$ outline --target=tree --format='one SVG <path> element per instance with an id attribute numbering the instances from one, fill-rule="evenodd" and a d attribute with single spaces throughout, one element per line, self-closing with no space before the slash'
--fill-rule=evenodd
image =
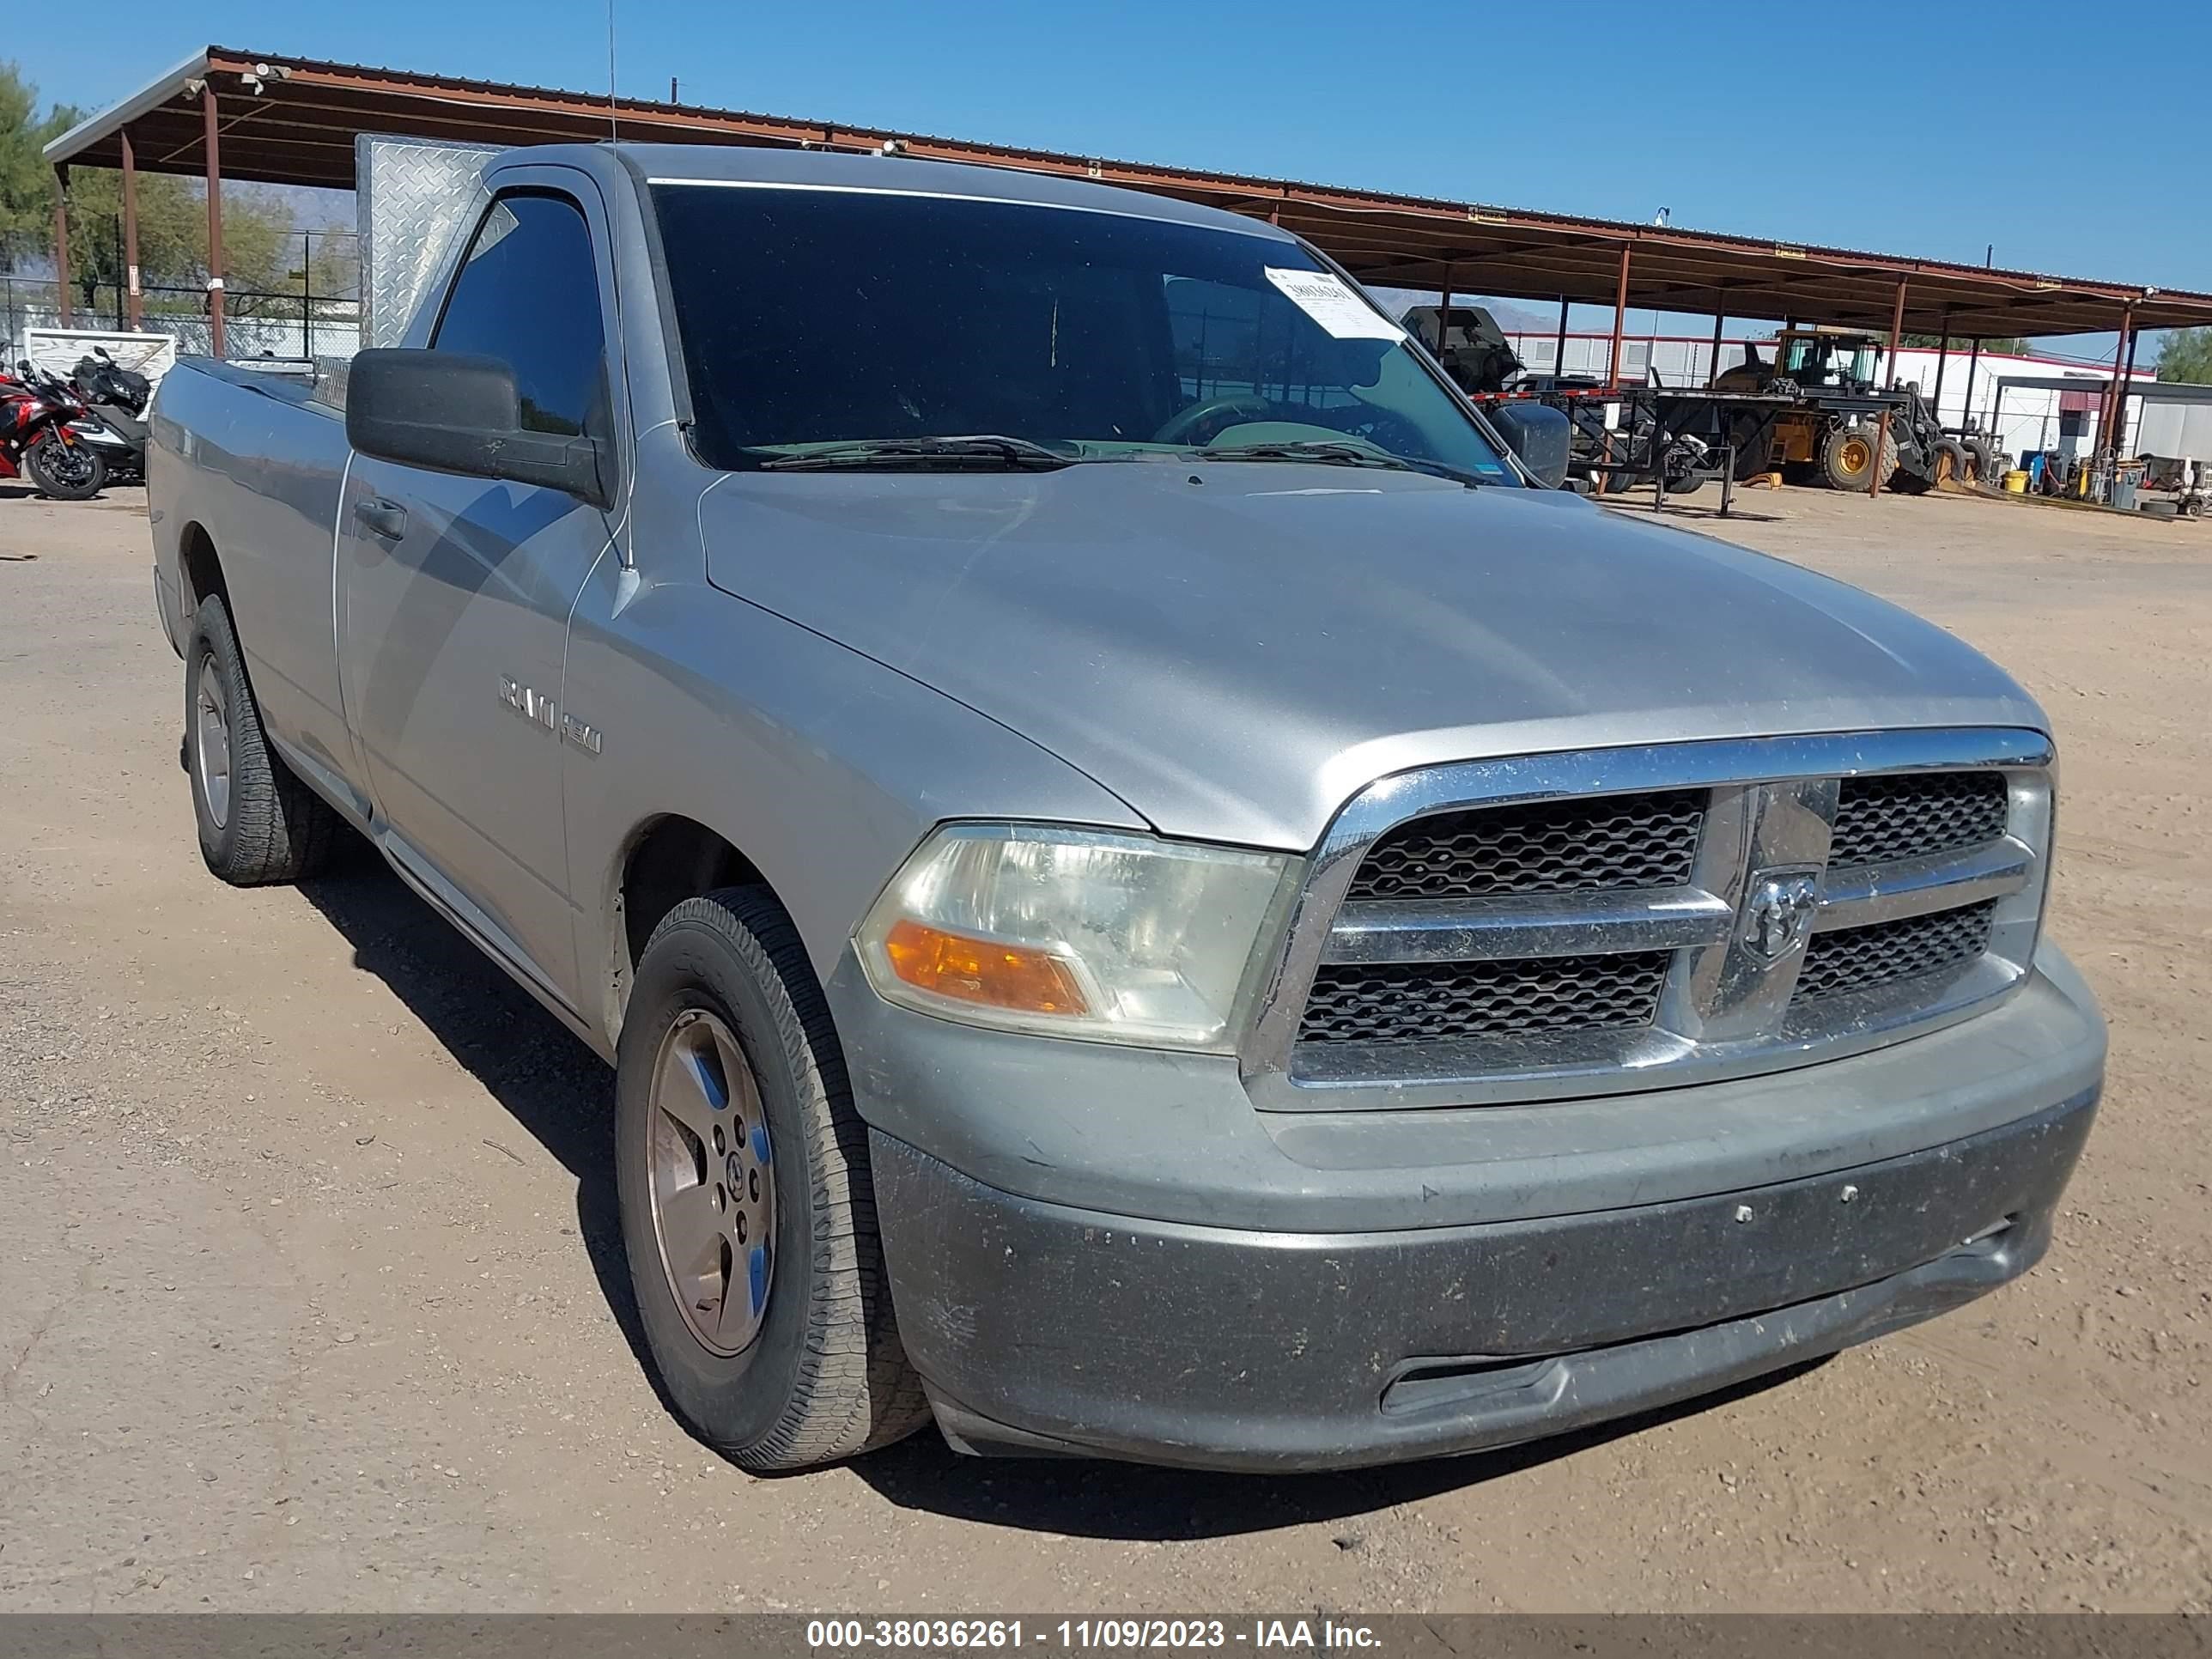
<path id="1" fill-rule="evenodd" d="M 1984 337 L 1981 343 L 1982 352 L 2006 355 L 2027 355 L 2027 342 L 2016 337 Z M 1943 336 L 1933 334 L 1908 332 L 1901 336 L 1901 345 L 1905 348 L 1935 349 L 1942 346 Z M 1954 350 L 1971 349 L 1972 342 L 1958 337 L 1951 337 L 1950 348 Z"/>
<path id="2" fill-rule="evenodd" d="M 37 91 L 11 63 L 0 60 L 0 271 L 52 252 L 54 173 L 41 153 L 45 144 L 82 118 L 76 109 L 58 105 L 39 115 Z M 293 211 L 281 196 L 234 185 L 223 192 L 227 309 L 235 317 L 270 312 L 295 315 L 302 277 L 303 240 L 292 228 Z M 142 172 L 136 183 L 141 289 L 174 288 L 190 290 L 191 308 L 204 306 L 208 264 L 204 191 L 199 183 L 177 175 Z M 70 270 L 73 284 L 88 310 L 115 298 L 126 281 L 121 224 L 121 174 L 112 168 L 73 167 L 68 186 Z M 358 280 L 350 238 L 317 238 L 307 278 L 319 297 L 349 292 Z"/>
<path id="3" fill-rule="evenodd" d="M 51 249 L 54 175 L 40 153 L 45 144 L 78 120 L 75 109 L 56 106 L 42 118 L 37 115 L 37 88 L 24 80 L 14 62 L 0 61 L 0 270 L 13 270 L 21 260 Z"/>
<path id="4" fill-rule="evenodd" d="M 2212 384 L 2212 326 L 2174 330 L 2165 335 L 2155 370 L 2160 380 Z"/>
<path id="5" fill-rule="evenodd" d="M 229 185 L 222 192 L 226 312 L 231 316 L 297 315 L 304 252 L 314 248 L 307 277 L 319 298 L 349 292 L 357 279 L 350 238 L 304 237 L 292 224 L 292 208 L 279 196 L 249 186 Z M 142 289 L 157 309 L 202 307 L 209 270 L 204 187 L 197 181 L 171 174 L 140 172 L 137 182 L 137 239 Z M 88 310 L 114 299 L 127 279 L 121 222 L 121 174 L 113 169 L 73 168 L 68 187 L 71 276 Z M 182 295 L 157 295 L 161 289 L 186 290 Z"/>

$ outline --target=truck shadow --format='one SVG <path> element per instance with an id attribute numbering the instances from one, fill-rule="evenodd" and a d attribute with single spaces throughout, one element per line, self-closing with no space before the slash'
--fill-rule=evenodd
<path id="1" fill-rule="evenodd" d="M 1824 1362 L 1817 1360 L 1710 1395 L 1583 1432 L 1495 1452 L 1342 1474 L 1265 1476 L 1219 1474 L 1081 1460 L 979 1460 L 956 1455 L 932 1430 L 851 1464 L 851 1472 L 894 1505 L 989 1526 L 1119 1540 L 1184 1541 L 1327 1522 L 1345 1523 L 1334 1543 L 1347 1553 L 1364 1547 L 1359 1518 L 1389 1506 L 1485 1482 L 1608 1444 L 1666 1423 L 1781 1384 Z M 634 1355 L 672 1417 L 676 1415 L 649 1361 L 621 1240 L 615 1191 L 611 1072 L 395 877 L 364 842 L 353 842 L 339 872 L 301 884 L 299 891 L 353 946 L 355 966 L 380 978 L 511 1116 L 574 1177 L 577 1230 L 604 1294 Z"/>
<path id="2" fill-rule="evenodd" d="M 300 884 L 299 891 L 353 947 L 355 967 L 380 978 L 517 1122 L 576 1179 L 576 1226 L 604 1294 L 641 1364 L 647 1356 L 620 1237 L 615 1187 L 611 1070 L 398 878 L 366 842 L 349 836 L 337 872 Z"/>

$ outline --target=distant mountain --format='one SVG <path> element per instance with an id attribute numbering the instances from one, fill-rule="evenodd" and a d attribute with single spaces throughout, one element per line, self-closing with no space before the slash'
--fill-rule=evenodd
<path id="1" fill-rule="evenodd" d="M 1480 304 L 1488 308 L 1504 332 L 1537 332 L 1557 327 L 1557 312 L 1533 308 L 1522 302 L 1479 295 L 1455 294 L 1455 304 Z M 1373 286 L 1367 289 L 1393 318 L 1402 318 L 1407 310 L 1418 306 L 1434 306 L 1440 296 L 1434 291 Z"/>

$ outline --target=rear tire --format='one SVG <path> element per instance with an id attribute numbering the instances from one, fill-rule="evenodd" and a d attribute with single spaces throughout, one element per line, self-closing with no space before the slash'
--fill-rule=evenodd
<path id="1" fill-rule="evenodd" d="M 50 428 L 23 456 L 24 472 L 40 492 L 54 500 L 81 501 L 97 495 L 107 479 L 105 456 L 83 443 L 64 445 Z"/>
<path id="2" fill-rule="evenodd" d="M 704 1442 L 751 1472 L 792 1470 L 845 1459 L 902 1438 L 929 1419 L 929 1407 L 897 1336 L 874 1208 L 866 1129 L 853 1106 L 837 1035 L 796 930 L 772 896 L 761 888 L 729 888 L 678 904 L 656 927 L 641 955 L 617 1048 L 617 1176 L 623 1235 L 647 1346 L 668 1399 Z"/>
<path id="3" fill-rule="evenodd" d="M 1707 459 L 1705 453 L 1684 443 L 1669 447 L 1662 459 L 1668 495 L 1686 495 L 1696 492 L 1702 488 L 1706 480 L 1700 470 Z"/>
<path id="4" fill-rule="evenodd" d="M 268 745 L 224 600 L 214 595 L 200 603 L 186 650 L 185 757 L 204 860 L 212 873 L 236 886 L 293 882 L 313 874 L 327 863 L 343 825 L 337 813 L 291 772 Z"/>

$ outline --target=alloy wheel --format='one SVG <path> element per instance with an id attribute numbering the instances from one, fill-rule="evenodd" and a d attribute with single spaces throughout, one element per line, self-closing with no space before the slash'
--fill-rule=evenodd
<path id="1" fill-rule="evenodd" d="M 727 1024 L 709 1010 L 692 1009 L 679 1016 L 663 1040 L 653 1069 L 647 1166 L 654 1231 L 669 1287 L 695 1339 L 709 1352 L 726 1358 L 741 1352 L 759 1335 L 773 1279 L 775 1212 L 772 1148 L 757 1083 Z"/>
<path id="2" fill-rule="evenodd" d="M 231 764 L 227 694 L 220 671 L 212 653 L 202 654 L 194 696 L 196 727 L 195 764 L 203 798 L 213 823 L 220 829 L 227 824 L 230 799 Z"/>

